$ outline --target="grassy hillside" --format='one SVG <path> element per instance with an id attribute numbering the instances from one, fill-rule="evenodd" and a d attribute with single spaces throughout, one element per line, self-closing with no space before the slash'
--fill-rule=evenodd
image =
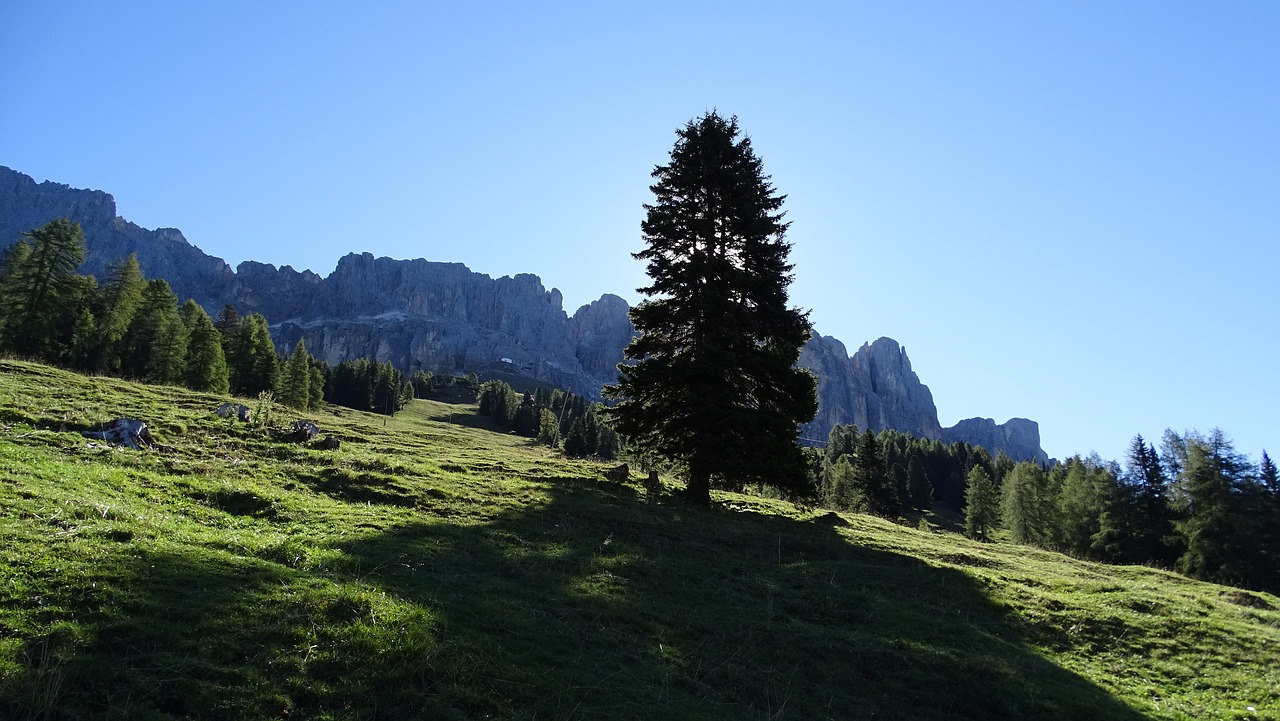
<path id="1" fill-rule="evenodd" d="M 866 517 L 823 514 L 749 496 L 718 495 L 715 508 L 700 510 L 632 483 L 603 481 L 599 464 L 566 461 L 522 438 L 495 433 L 469 407 L 417 401 L 394 419 L 341 410 L 308 415 L 344 442 L 336 452 L 271 442 L 258 430 L 211 416 L 221 397 L 73 375 L 33 364 L 0 361 L 0 719 L 1181 719 L 1280 718 L 1280 600 L 1137 567 L 1107 567 L 1008 544 L 976 544 L 953 534 L 927 533 Z M 110 449 L 77 433 L 121 415 L 144 419 L 173 454 Z M 277 408 L 278 423 L 300 416 Z"/>

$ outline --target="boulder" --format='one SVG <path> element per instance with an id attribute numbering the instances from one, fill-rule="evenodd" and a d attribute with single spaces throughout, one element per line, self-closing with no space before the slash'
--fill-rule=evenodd
<path id="1" fill-rule="evenodd" d="M 135 450 L 156 450 L 162 452 L 175 452 L 173 447 L 157 443 L 144 422 L 134 419 L 119 418 L 104 426 L 103 430 L 97 431 L 83 431 L 82 435 L 91 439 L 103 440 L 114 445 L 122 446 Z"/>
<path id="2" fill-rule="evenodd" d="M 251 416 L 251 411 L 249 407 L 240 404 L 222 403 L 214 413 L 221 418 L 235 418 L 241 422 L 249 423 Z"/>
<path id="3" fill-rule="evenodd" d="M 287 430 L 272 429 L 272 436 L 279 441 L 303 444 L 311 442 L 319 435 L 320 429 L 313 421 L 305 420 L 294 420 Z"/>

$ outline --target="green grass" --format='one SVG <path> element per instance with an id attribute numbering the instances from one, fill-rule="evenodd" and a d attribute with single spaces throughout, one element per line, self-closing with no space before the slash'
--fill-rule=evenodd
<path id="1" fill-rule="evenodd" d="M 1183 719 L 1280 718 L 1280 600 L 1138 567 L 1107 567 L 1007 543 L 977 544 L 952 533 L 929 533 L 863 516 L 819 513 L 748 495 L 718 494 L 713 509 L 692 508 L 669 494 L 648 495 L 639 482 L 605 482 L 601 465 L 565 460 L 516 436 L 497 433 L 470 407 L 418 400 L 393 420 L 343 409 L 306 415 L 344 441 L 340 451 L 320 451 L 270 442 L 260 431 L 211 416 L 223 398 L 108 379 L 91 379 L 32 364 L 0 361 L 0 719 Z M 121 415 L 143 419 L 176 454 L 140 453 L 107 448 L 78 434 Z M 278 423 L 302 416 L 278 407 Z"/>

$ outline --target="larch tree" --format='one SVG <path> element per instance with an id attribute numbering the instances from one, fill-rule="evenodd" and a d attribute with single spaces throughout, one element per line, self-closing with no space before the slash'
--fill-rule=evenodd
<path id="1" fill-rule="evenodd" d="M 629 313 L 638 336 L 627 349 L 617 385 L 606 387 L 606 395 L 619 403 L 610 410 L 618 431 L 642 450 L 682 464 L 688 473 L 687 496 L 696 503 L 709 504 L 712 485 L 738 490 L 748 483 L 768 483 L 793 494 L 811 493 L 804 457 L 798 444 L 799 425 L 816 415 L 816 382 L 810 373 L 793 367 L 811 331 L 807 314 L 788 305 L 788 287 L 792 280 L 781 195 L 777 195 L 747 137 L 741 137 L 736 118 L 725 118 L 713 111 L 680 128 L 669 161 L 652 171 L 654 202 L 647 205 L 642 230 L 646 247 L 633 256 L 646 262 L 651 284 L 637 291 L 647 298 Z"/>
<path id="2" fill-rule="evenodd" d="M 967 474 L 965 497 L 965 523 L 966 533 L 972 538 L 986 540 L 991 530 L 998 524 L 1000 499 L 999 492 L 990 476 L 982 466 L 975 464 Z"/>
<path id="3" fill-rule="evenodd" d="M 285 405 L 304 410 L 310 405 L 311 397 L 310 389 L 311 375 L 311 358 L 305 347 L 304 341 L 300 338 L 294 347 L 280 374 L 279 395 L 279 401 Z"/>
<path id="4" fill-rule="evenodd" d="M 256 395 L 264 391 L 276 389 L 279 380 L 280 360 L 270 336 L 266 319 L 260 313 L 252 313 L 240 320 L 238 327 L 238 336 L 234 344 L 235 353 L 231 368 L 231 373 L 233 380 L 233 391 L 248 395 Z"/>
<path id="5" fill-rule="evenodd" d="M 1053 498 L 1048 490 L 1048 474 L 1035 462 L 1025 461 L 1016 465 L 1006 474 L 1001 485 L 1001 516 L 1004 527 L 1010 531 L 1016 542 L 1046 545 L 1053 535 Z"/>
<path id="6" fill-rule="evenodd" d="M 128 257 L 111 265 L 107 274 L 107 281 L 99 294 L 98 301 L 96 331 L 96 346 L 92 363 L 97 372 L 119 372 L 121 364 L 121 343 L 142 300 L 142 293 L 146 284 L 135 254 L 131 253 Z"/>
<path id="7" fill-rule="evenodd" d="M 61 360 L 79 309 L 67 307 L 80 304 L 83 288 L 74 272 L 85 259 L 86 245 L 81 225 L 60 217 L 37 229 L 24 233 L 24 238 L 5 254 L 0 282 L 0 345 L 17 354 L 53 361 Z"/>
<path id="8" fill-rule="evenodd" d="M 195 390 L 224 394 L 229 391 L 229 374 L 222 347 L 221 336 L 208 314 L 193 300 L 189 299 L 180 310 L 179 315 L 189 334 L 184 380 L 186 386 Z"/>
<path id="9" fill-rule="evenodd" d="M 176 297 L 166 280 L 154 279 L 145 283 L 138 308 L 126 332 L 122 368 L 125 373 L 148 382 L 163 384 L 178 384 L 184 381 L 188 339 L 188 332 L 179 315 Z"/>

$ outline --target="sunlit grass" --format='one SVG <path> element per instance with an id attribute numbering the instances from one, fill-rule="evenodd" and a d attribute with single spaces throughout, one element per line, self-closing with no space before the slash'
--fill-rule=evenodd
<path id="1" fill-rule="evenodd" d="M 634 482 L 605 482 L 600 464 L 566 460 L 515 435 L 498 433 L 468 407 L 419 400 L 392 419 L 340 409 L 306 415 L 344 443 L 337 452 L 273 443 L 261 431 L 212 416 L 220 397 L 73 375 L 33 364 L 0 361 L 0 718 L 665 719 L 1280 718 L 1280 600 L 1141 568 L 1101 566 L 1007 543 L 977 544 L 952 533 L 926 532 L 863 516 L 825 514 L 754 496 L 718 494 L 713 509 L 697 509 Z M 175 454 L 113 450 L 78 434 L 120 416 L 140 417 Z M 277 407 L 281 423 L 300 415 Z"/>

